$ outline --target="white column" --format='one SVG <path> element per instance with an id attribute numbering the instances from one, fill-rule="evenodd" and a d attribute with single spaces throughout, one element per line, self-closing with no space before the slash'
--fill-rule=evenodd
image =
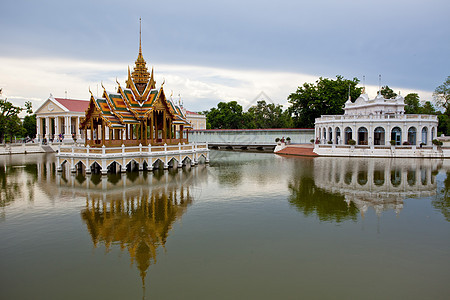
<path id="1" fill-rule="evenodd" d="M 60 118 L 61 117 L 57 116 L 55 118 L 55 138 L 59 143 L 59 134 L 61 133 L 60 130 Z"/>
<path id="2" fill-rule="evenodd" d="M 47 138 L 47 143 L 50 136 L 50 132 L 49 131 L 50 127 L 50 123 L 48 115 L 46 118 L 45 116 L 45 133 L 44 138 Z"/>
<path id="3" fill-rule="evenodd" d="M 75 138 L 76 140 L 80 139 L 80 131 L 79 127 L 80 123 L 80 117 L 77 117 L 76 120 L 76 126 L 75 131 L 76 133 Z"/>
<path id="4" fill-rule="evenodd" d="M 40 117 L 36 117 L 36 124 L 37 128 L 36 133 L 36 137 L 39 142 L 42 140 L 41 127 L 41 123 L 42 121 Z"/>
<path id="5" fill-rule="evenodd" d="M 66 142 L 73 142 L 72 136 L 71 133 L 71 118 L 70 116 L 66 116 L 64 117 L 65 121 L 64 140 Z"/>

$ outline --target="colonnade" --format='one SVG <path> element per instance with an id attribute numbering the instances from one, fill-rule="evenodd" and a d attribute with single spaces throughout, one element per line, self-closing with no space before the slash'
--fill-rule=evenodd
<path id="1" fill-rule="evenodd" d="M 77 140 L 83 138 L 81 129 L 79 131 L 80 116 L 36 116 L 37 132 L 37 139 L 41 142 L 45 140 L 55 142 L 61 141 L 68 142 L 72 142 Z"/>
<path id="2" fill-rule="evenodd" d="M 343 125 L 337 126 L 333 124 L 324 124 L 315 127 L 316 143 L 325 144 L 344 145 L 348 145 L 350 140 L 354 140 L 357 145 L 378 146 L 386 145 L 390 147 L 392 139 L 396 145 L 408 144 L 409 145 L 431 145 L 436 136 L 437 130 L 436 126 L 425 125 L 397 124 L 363 124 L 365 125 L 353 124 Z"/>

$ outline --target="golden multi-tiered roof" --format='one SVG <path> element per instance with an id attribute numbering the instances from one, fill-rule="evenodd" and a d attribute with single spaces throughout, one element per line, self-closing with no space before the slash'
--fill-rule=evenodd
<path id="1" fill-rule="evenodd" d="M 80 127 L 85 130 L 90 129 L 94 130 L 100 126 L 106 126 L 111 130 L 121 129 L 130 130 L 135 130 L 132 126 L 138 126 L 140 135 L 137 139 L 143 144 L 144 139 L 146 143 L 149 132 L 151 141 L 159 139 L 159 143 L 174 139 L 176 128 L 180 129 L 180 136 L 183 130 L 191 129 L 191 125 L 186 119 L 185 113 L 180 106 L 175 104 L 171 99 L 166 98 L 162 84 L 160 88 L 156 88 L 156 83 L 154 79 L 153 67 L 150 75 L 142 52 L 141 39 L 140 37 L 139 48 L 139 53 L 132 73 L 128 67 L 128 77 L 126 81 L 126 88 L 122 88 L 118 81 L 118 87 L 116 92 L 109 92 L 102 86 L 104 91 L 101 97 L 96 97 L 91 93 L 90 103 L 86 113 L 86 117 L 82 122 Z M 157 131 L 162 131 L 162 138 L 160 133 Z M 106 144 L 103 140 L 102 145 Z"/>

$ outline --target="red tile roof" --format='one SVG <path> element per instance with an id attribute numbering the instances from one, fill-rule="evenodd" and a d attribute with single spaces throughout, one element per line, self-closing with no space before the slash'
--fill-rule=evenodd
<path id="1" fill-rule="evenodd" d="M 55 98 L 55 100 L 65 107 L 70 111 L 77 112 L 85 112 L 89 105 L 89 101 L 85 100 L 63 99 L 65 98 Z"/>
<path id="2" fill-rule="evenodd" d="M 193 115 L 201 115 L 197 113 L 196 112 L 188 111 L 186 109 L 186 114 Z"/>

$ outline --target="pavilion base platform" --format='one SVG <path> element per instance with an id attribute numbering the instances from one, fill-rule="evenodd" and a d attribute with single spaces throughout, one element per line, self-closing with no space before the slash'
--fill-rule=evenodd
<path id="1" fill-rule="evenodd" d="M 141 146 L 143 145 L 136 146 L 106 147 L 104 146 L 100 147 L 78 146 L 74 145 L 70 146 L 61 145 L 58 149 L 56 156 L 57 160 L 57 171 L 61 171 L 68 166 L 73 173 L 84 171 L 86 174 L 93 173 L 100 173 L 105 175 L 109 172 L 124 172 L 137 170 L 142 171 L 146 170 L 150 171 L 156 168 L 162 168 L 167 169 L 170 167 L 196 166 L 199 162 L 209 163 L 209 151 L 207 143 L 203 144 L 192 143 L 192 144 L 165 145 L 159 146 Z"/>

